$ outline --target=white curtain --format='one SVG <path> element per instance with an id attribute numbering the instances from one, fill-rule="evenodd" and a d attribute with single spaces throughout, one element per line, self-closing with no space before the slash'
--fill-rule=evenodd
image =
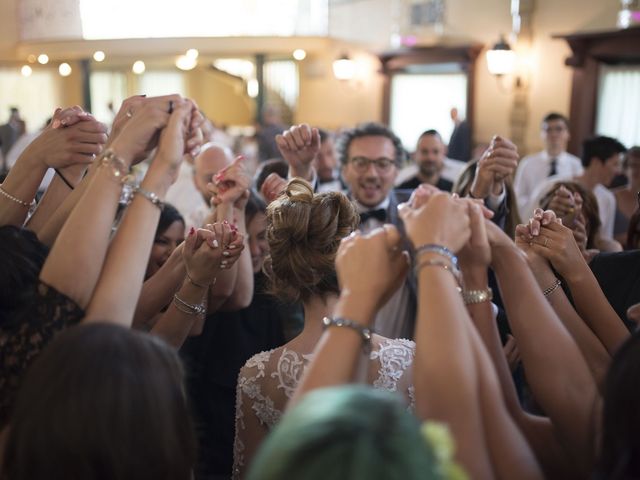
<path id="1" fill-rule="evenodd" d="M 600 73 L 597 110 L 596 130 L 597 134 L 610 136 L 616 138 L 628 147 L 640 144 L 640 85 L 640 64 L 631 66 L 603 66 Z"/>

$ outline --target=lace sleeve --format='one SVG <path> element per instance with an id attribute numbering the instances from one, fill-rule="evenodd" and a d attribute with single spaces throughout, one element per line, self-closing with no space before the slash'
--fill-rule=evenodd
<path id="1" fill-rule="evenodd" d="M 265 377 L 265 365 L 268 361 L 271 352 L 264 352 L 251 358 L 240 371 L 236 391 L 236 412 L 235 421 L 234 456 L 232 476 L 234 480 L 244 478 L 248 467 L 259 446 L 268 433 L 269 430 L 265 415 L 274 410 L 273 405 L 269 408 L 270 399 L 263 394 L 260 383 Z"/>
<path id="2" fill-rule="evenodd" d="M 415 408 L 415 402 L 413 388 L 412 370 L 415 353 L 415 342 L 404 339 L 386 339 L 380 343 L 379 348 L 371 352 L 370 359 L 379 361 L 378 377 L 374 380 L 373 385 L 375 388 L 402 393 L 406 400 L 411 411 Z"/>
<path id="3" fill-rule="evenodd" d="M 84 312 L 75 302 L 48 285 L 41 282 L 38 286 L 32 302 L 24 309 L 9 323 L 0 326 L 0 429 L 6 424 L 11 406 L 23 376 L 25 372 L 40 352 L 53 338 L 57 333 L 72 325 L 78 324 L 84 316 Z"/>

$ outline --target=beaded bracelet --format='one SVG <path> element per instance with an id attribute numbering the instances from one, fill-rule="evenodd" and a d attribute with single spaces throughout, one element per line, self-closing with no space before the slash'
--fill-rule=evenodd
<path id="1" fill-rule="evenodd" d="M 22 206 L 32 208 L 36 205 L 36 202 L 34 198 L 31 202 L 32 203 L 28 203 L 24 201 L 23 201 L 12 195 L 7 192 L 0 185 L 0 194 L 12 201 Z"/>
<path id="2" fill-rule="evenodd" d="M 350 328 L 355 331 L 361 336 L 363 344 L 363 349 L 366 354 L 371 353 L 371 343 L 372 335 L 375 333 L 373 329 L 368 327 L 363 326 L 352 320 L 340 317 L 330 318 L 325 316 L 322 321 L 324 330 L 331 326 Z"/>
<path id="3" fill-rule="evenodd" d="M 450 260 L 454 267 L 458 268 L 458 261 L 457 257 L 451 250 L 444 246 L 435 244 L 425 244 L 416 248 L 416 257 L 423 253 L 435 253 L 445 257 Z"/>
<path id="4" fill-rule="evenodd" d="M 543 294 L 546 298 L 547 297 L 551 294 L 558 288 L 560 287 L 561 283 L 560 279 L 556 279 L 554 283 L 549 287 L 543 290 Z"/>

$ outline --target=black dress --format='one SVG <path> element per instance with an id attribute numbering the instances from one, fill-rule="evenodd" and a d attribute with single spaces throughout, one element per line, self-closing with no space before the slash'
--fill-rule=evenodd
<path id="1" fill-rule="evenodd" d="M 28 368 L 41 351 L 46 347 L 57 334 L 70 326 L 78 324 L 86 313 L 73 301 L 53 288 L 43 283 L 39 283 L 37 287 L 32 301 L 9 321 L 4 322 L 0 327 L 0 430 L 6 426 L 15 397 L 23 377 Z"/>
<path id="2" fill-rule="evenodd" d="M 189 338 L 183 346 L 180 353 L 184 361 L 187 373 L 187 389 L 195 422 L 199 445 L 199 456 L 195 474 L 196 480 L 228 478 L 232 475 L 233 453 L 236 384 L 239 371 L 248 359 L 259 352 L 274 349 L 286 343 L 285 331 L 302 317 L 301 307 L 283 305 L 272 296 L 264 292 L 265 276 L 260 273 L 255 276 L 255 291 L 253 301 L 247 308 L 233 312 L 217 312 L 207 317 L 201 335 Z"/>

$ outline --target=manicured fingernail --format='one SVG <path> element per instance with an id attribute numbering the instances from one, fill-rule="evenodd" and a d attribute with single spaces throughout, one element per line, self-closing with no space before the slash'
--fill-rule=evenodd
<path id="1" fill-rule="evenodd" d="M 199 146 L 192 149 L 190 153 L 192 157 L 193 157 L 197 156 L 200 152 L 200 148 Z"/>
<path id="2" fill-rule="evenodd" d="M 52 128 L 55 129 L 59 128 L 61 124 L 60 120 L 56 119 L 55 119 L 52 124 Z"/>
<path id="3" fill-rule="evenodd" d="M 228 225 L 229 223 L 226 219 L 225 221 L 224 219 L 223 224 Z"/>
<path id="4" fill-rule="evenodd" d="M 232 244 L 231 244 L 226 248 L 231 249 L 235 249 L 236 247 L 236 245 Z"/>
<path id="5" fill-rule="evenodd" d="M 218 248 L 219 247 L 219 243 L 216 238 L 212 242 L 212 244 L 214 248 Z"/>
<path id="6" fill-rule="evenodd" d="M 230 256 L 230 252 L 229 252 L 225 250 L 225 251 L 222 252 L 222 255 L 226 257 L 229 257 Z"/>
<path id="7" fill-rule="evenodd" d="M 189 236 L 193 236 L 195 233 L 195 228 L 193 227 L 191 227 L 189 231 Z"/>

